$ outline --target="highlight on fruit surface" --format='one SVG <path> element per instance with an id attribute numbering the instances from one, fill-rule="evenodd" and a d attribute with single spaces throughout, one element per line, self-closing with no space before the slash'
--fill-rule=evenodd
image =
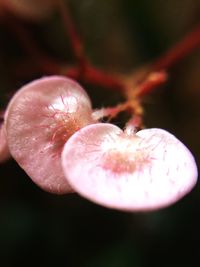
<path id="1" fill-rule="evenodd" d="M 93 122 L 91 115 L 92 111 L 90 99 L 82 87 L 76 82 L 70 79 L 60 76 L 52 76 L 39 79 L 24 86 L 15 94 L 8 106 L 5 118 L 5 122 L 8 144 L 10 152 L 13 157 L 38 186 L 49 192 L 60 194 L 70 192 L 71 188 L 64 176 L 61 166 L 61 153 L 64 144 L 72 134 L 81 128 Z"/>
<path id="2" fill-rule="evenodd" d="M 0 126 L 0 163 L 6 161 L 8 158 L 9 160 L 10 155 L 8 147 L 6 134 L 4 125 L 3 122 Z"/>
<path id="3" fill-rule="evenodd" d="M 116 126 L 106 123 L 97 123 L 99 124 L 87 126 L 75 133 L 68 141 L 64 147 L 62 155 L 62 165 L 66 178 L 74 190 L 84 197 L 96 203 L 110 208 L 129 211 L 147 211 L 162 208 L 174 203 L 180 199 L 190 191 L 196 183 L 198 174 L 195 160 L 190 152 L 176 137 L 164 130 L 155 128 L 142 130 L 135 133 L 127 130 L 123 131 Z"/>
<path id="4" fill-rule="evenodd" d="M 35 20 L 39 20 L 43 19 L 47 17 L 51 14 L 52 11 L 56 1 L 54 0 L 0 0 L 0 8 L 8 11 L 22 18 L 26 19 Z"/>

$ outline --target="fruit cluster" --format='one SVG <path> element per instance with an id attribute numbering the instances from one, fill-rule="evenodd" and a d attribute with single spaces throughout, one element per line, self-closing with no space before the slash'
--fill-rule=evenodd
<path id="1" fill-rule="evenodd" d="M 0 130 L 0 161 L 4 161 L 10 154 L 40 188 L 48 192 L 60 194 L 75 192 L 96 203 L 111 208 L 129 211 L 147 211 L 164 207 L 176 202 L 191 190 L 197 181 L 197 169 L 195 161 L 191 153 L 176 137 L 164 130 L 155 128 L 151 129 L 144 129 L 137 132 L 134 127 L 129 125 L 123 130 L 110 123 L 103 123 L 96 117 L 97 111 L 93 111 L 90 99 L 85 90 L 75 81 L 62 76 L 49 76 L 34 81 L 21 88 L 13 97 L 7 107 Z"/>

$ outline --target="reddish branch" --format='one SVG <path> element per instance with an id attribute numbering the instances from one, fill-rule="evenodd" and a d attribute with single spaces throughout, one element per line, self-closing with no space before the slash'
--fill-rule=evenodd
<path id="1" fill-rule="evenodd" d="M 178 62 L 192 52 L 192 51 L 200 46 L 200 25 L 197 25 L 195 29 L 187 35 L 179 42 L 175 45 L 173 47 L 157 60 L 153 63 L 152 68 L 154 70 L 158 70 L 167 69 Z"/>
<path id="2" fill-rule="evenodd" d="M 79 34 L 77 32 L 74 22 L 71 17 L 68 9 L 66 4 L 67 3 L 62 0 L 57 0 L 58 7 L 61 15 L 62 21 L 63 19 L 63 24 L 65 27 L 66 32 L 70 42 L 75 58 L 78 60 L 80 68 L 84 69 L 84 68 L 88 61 L 84 53 L 83 43 L 80 38 Z"/>
<path id="3" fill-rule="evenodd" d="M 147 76 L 146 80 L 139 85 L 137 96 L 141 97 L 149 93 L 155 88 L 163 84 L 167 81 L 167 73 L 163 71 L 159 71 L 161 72 L 153 72 L 148 75 L 150 76 Z"/>
<path id="4" fill-rule="evenodd" d="M 63 0 L 58 0 L 58 4 L 62 19 L 76 59 L 78 61 L 75 67 L 62 68 L 62 64 L 58 63 L 53 59 L 43 53 L 28 30 L 24 26 L 21 22 L 8 18 L 6 22 L 8 26 L 15 34 L 23 47 L 29 55 L 37 64 L 41 71 L 47 74 L 64 74 L 77 80 L 111 89 L 118 90 L 122 92 L 128 91 L 126 85 L 123 79 L 116 75 L 109 74 L 91 65 L 84 53 L 83 45 L 76 29 L 75 25 Z M 152 64 L 143 77 L 135 86 L 135 88 L 130 88 L 130 90 L 136 90 L 136 96 L 143 96 L 149 93 L 161 84 L 165 82 L 167 77 L 165 72 L 171 67 L 194 50 L 196 48 L 200 45 L 200 24 L 193 31 L 186 36 L 183 40 L 178 43 L 171 49 Z M 134 80 L 134 75 L 130 78 Z"/>
<path id="5" fill-rule="evenodd" d="M 109 88 L 110 89 L 119 91 L 123 92 L 124 88 L 124 84 L 123 83 L 117 75 L 116 76 L 106 73 L 103 71 L 89 64 L 88 63 L 85 67 L 84 75 L 81 74 L 79 70 L 76 66 L 74 67 L 67 68 L 61 73 L 72 78 L 89 84 L 101 86 L 105 88 Z"/>
<path id="6" fill-rule="evenodd" d="M 110 75 L 96 68 L 89 63 L 89 61 L 84 52 L 84 47 L 76 28 L 66 4 L 63 0 L 58 0 L 57 2 L 63 23 L 68 37 L 71 43 L 71 46 L 75 57 L 78 61 L 77 67 L 68 69 L 63 73 L 77 80 L 104 87 L 109 88 L 116 90 L 123 90 L 123 84 L 117 76 Z"/>
<path id="7" fill-rule="evenodd" d="M 121 80 L 116 76 L 112 76 L 107 74 L 96 68 L 88 64 L 88 60 L 84 54 L 83 44 L 82 43 L 77 32 L 75 25 L 71 17 L 66 5 L 63 0 L 58 0 L 59 7 L 64 24 L 74 52 L 75 57 L 79 60 L 80 67 L 82 67 L 82 72 L 79 73 L 79 68 L 75 68 L 72 72 L 72 77 L 79 80 L 83 80 L 87 82 L 109 88 L 114 89 L 124 90 L 125 86 Z M 139 97 L 151 92 L 155 88 L 166 81 L 167 77 L 166 73 L 161 70 L 168 69 L 190 53 L 196 48 L 200 45 L 200 25 L 199 25 L 181 41 L 166 53 L 153 63 L 150 69 L 144 77 L 137 86 L 139 93 Z M 152 75 L 148 75 L 152 73 Z"/>

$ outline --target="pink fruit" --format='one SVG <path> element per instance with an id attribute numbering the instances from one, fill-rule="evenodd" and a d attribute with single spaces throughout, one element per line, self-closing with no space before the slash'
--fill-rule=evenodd
<path id="1" fill-rule="evenodd" d="M 104 206 L 116 209 L 132 211 L 146 211 L 161 208 L 169 205 L 175 202 L 181 198 L 191 190 L 195 184 L 197 179 L 197 169 L 195 161 L 191 153 L 176 137 L 164 130 L 160 129 L 147 129 L 134 133 L 123 131 L 119 128 L 111 124 L 99 124 L 87 126 L 75 133 L 68 141 L 64 147 L 62 155 L 62 166 L 67 179 L 73 189 L 88 199 Z"/>
<path id="2" fill-rule="evenodd" d="M 92 110 L 90 100 L 85 91 L 81 88 L 79 84 L 72 80 L 61 76 L 52 76 L 39 79 L 26 85 L 19 90 L 13 98 L 8 106 L 5 116 L 5 122 L 7 134 L 7 138 L 10 151 L 13 157 L 32 179 L 35 183 L 45 190 L 50 192 L 59 194 L 71 191 L 71 188 L 64 177 L 61 165 L 60 155 L 64 144 L 72 134 L 84 126 L 93 122 L 91 115 Z"/>
<path id="3" fill-rule="evenodd" d="M 8 159 L 9 159 L 10 155 L 7 143 L 7 140 L 5 130 L 4 124 L 1 124 L 0 127 L 0 162 L 2 162 Z"/>
<path id="4" fill-rule="evenodd" d="M 46 17 L 50 14 L 52 10 L 54 5 L 55 5 L 55 1 L 53 0 L 0 0 L 0 6 L 18 16 L 26 19 L 37 20 L 38 20 L 42 19 Z"/>

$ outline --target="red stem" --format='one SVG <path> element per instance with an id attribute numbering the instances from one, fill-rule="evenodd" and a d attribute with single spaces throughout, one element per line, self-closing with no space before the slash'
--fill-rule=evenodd
<path id="1" fill-rule="evenodd" d="M 72 67 L 65 70 L 63 74 L 68 76 L 74 79 L 94 85 L 102 86 L 102 87 L 123 92 L 124 90 L 124 85 L 122 81 L 116 76 L 109 74 L 106 73 L 96 68 L 91 65 L 87 64 L 85 67 L 85 70 L 84 75 L 81 75 L 78 68 L 76 67 Z"/>
<path id="2" fill-rule="evenodd" d="M 200 46 L 200 25 L 197 25 L 193 31 L 186 35 L 183 39 L 170 49 L 162 56 L 155 61 L 152 65 L 152 69 L 156 71 L 157 70 L 167 69 L 178 62 L 189 54 L 195 49 Z"/>
<path id="3" fill-rule="evenodd" d="M 200 25 L 197 25 L 193 31 L 188 34 L 180 41 L 163 55 L 156 60 L 149 68 L 142 78 L 138 81 L 138 96 L 143 96 L 150 93 L 154 90 L 161 84 L 165 83 L 167 80 L 167 76 L 165 72 L 162 70 L 167 70 L 171 67 L 177 63 L 182 59 L 191 53 L 195 49 L 199 47 L 200 45 Z M 151 72 L 154 76 L 153 80 L 148 78 L 151 76 Z"/>
<path id="4" fill-rule="evenodd" d="M 164 84 L 167 80 L 167 73 L 163 71 L 159 71 L 161 72 L 153 72 L 148 76 L 144 82 L 139 85 L 138 92 L 137 96 L 141 97 L 145 95 L 146 95 L 151 92 L 156 88 L 162 84 Z"/>
<path id="5" fill-rule="evenodd" d="M 38 47 L 33 37 L 21 23 L 12 18 L 8 17 L 6 24 L 15 34 L 21 44 L 27 52 L 45 74 L 58 74 L 58 73 L 67 75 L 75 79 L 96 85 L 124 92 L 125 86 L 123 81 L 118 77 L 104 72 L 96 68 L 89 64 L 87 59 L 83 53 L 83 47 L 72 20 L 69 15 L 67 8 L 62 0 L 58 0 L 63 19 L 75 56 L 79 61 L 78 66 L 69 68 L 62 71 L 59 63 L 45 55 Z M 153 91 L 157 86 L 166 81 L 166 74 L 161 70 L 169 68 L 190 53 L 200 45 L 200 25 L 199 25 L 181 41 L 178 43 L 171 49 L 152 64 L 143 78 L 138 83 L 138 96 L 143 96 Z M 156 74 L 157 71 L 157 76 L 154 75 L 154 79 L 149 79 L 149 73 Z"/>
<path id="6" fill-rule="evenodd" d="M 75 58 L 78 60 L 80 68 L 84 68 L 88 60 L 87 59 L 84 53 L 83 44 L 76 29 L 74 22 L 71 17 L 68 9 L 66 3 L 62 0 L 57 0 L 57 2 L 63 23 L 64 24 L 67 35 L 71 43 L 71 45 Z"/>

